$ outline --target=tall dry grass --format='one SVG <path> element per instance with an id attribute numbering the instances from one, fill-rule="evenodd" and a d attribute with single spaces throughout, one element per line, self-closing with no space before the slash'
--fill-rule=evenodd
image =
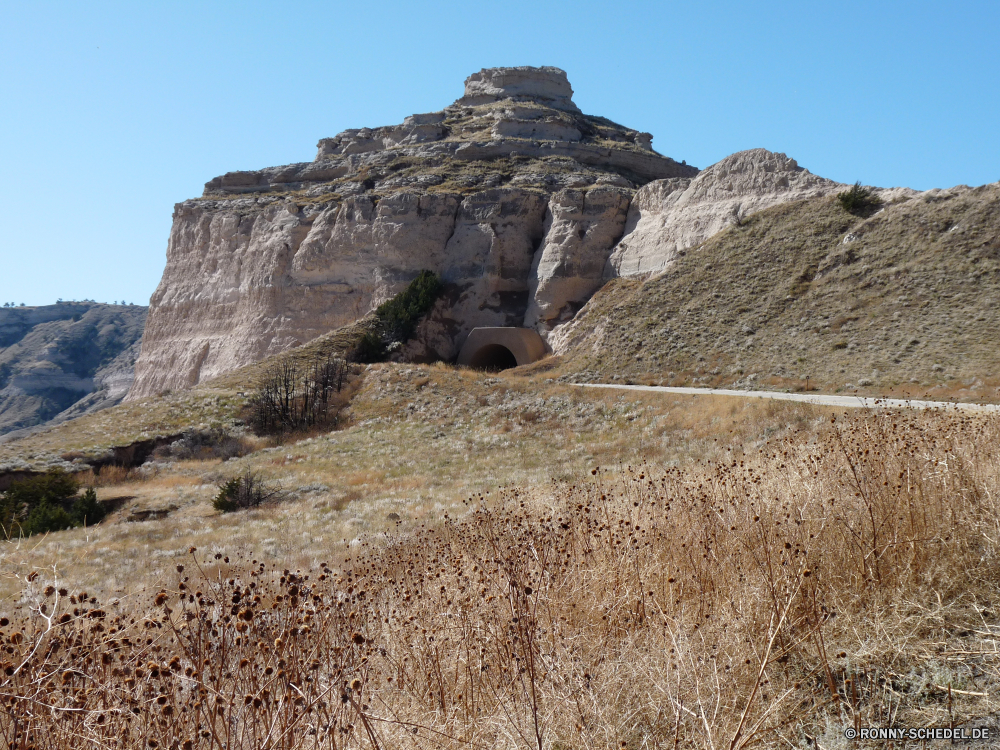
<path id="1" fill-rule="evenodd" d="M 575 484 L 505 492 L 498 503 L 470 499 L 470 514 L 409 536 L 367 545 L 337 570 L 291 571 L 193 551 L 170 585 L 145 604 L 103 603 L 38 575 L 27 584 L 21 609 L 1 625 L 0 734 L 7 747 L 321 748 L 744 748 L 760 746 L 832 746 L 844 725 L 951 724 L 995 712 L 998 652 L 986 647 L 996 621 L 999 420 L 946 414 L 882 413 L 835 421 L 815 441 L 786 443 L 779 451 L 662 472 L 641 464 L 616 477 L 599 469 Z"/>

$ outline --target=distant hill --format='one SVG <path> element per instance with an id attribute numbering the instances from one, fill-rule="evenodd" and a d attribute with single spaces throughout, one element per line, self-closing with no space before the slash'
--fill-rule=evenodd
<path id="1" fill-rule="evenodd" d="M 130 388 L 147 312 L 147 307 L 77 302 L 69 302 L 37 307 L 0 308 L 0 436 L 53 421 L 59 421 L 118 404 Z"/>
<path id="2" fill-rule="evenodd" d="M 617 279 L 604 286 L 561 333 L 555 349 L 564 356 L 561 365 L 573 379 L 789 388 L 818 387 L 828 391 L 905 389 L 978 399 L 996 399 L 1000 368 L 1000 183 L 980 187 L 934 190 L 888 204 L 868 219 L 850 215 L 830 196 L 782 204 L 759 212 L 679 254 L 664 272 L 644 280 Z"/>

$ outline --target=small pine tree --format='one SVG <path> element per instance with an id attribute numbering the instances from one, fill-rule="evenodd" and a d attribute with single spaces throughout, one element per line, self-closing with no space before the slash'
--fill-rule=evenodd
<path id="1" fill-rule="evenodd" d="M 0 531 L 9 538 L 57 531 L 82 525 L 93 525 L 101 521 L 107 513 L 106 508 L 98 501 L 95 489 L 89 487 L 81 497 L 75 497 L 80 485 L 72 475 L 59 471 L 52 472 L 13 483 L 0 498 Z"/>
<path id="2" fill-rule="evenodd" d="M 98 501 L 95 489 L 91 487 L 86 490 L 82 496 L 75 500 L 72 507 L 71 515 L 74 525 L 83 526 L 90 526 L 99 523 L 105 516 L 107 512 L 106 508 Z"/>
<path id="3" fill-rule="evenodd" d="M 365 333 L 356 346 L 353 355 L 354 360 L 360 362 L 374 362 L 384 360 L 392 349 L 406 342 L 412 335 L 421 318 L 428 313 L 444 289 L 443 284 L 436 274 L 426 270 L 420 272 L 404 291 L 381 305 L 375 311 L 376 320 L 373 328 Z"/>
<path id="4" fill-rule="evenodd" d="M 268 484 L 259 474 L 253 472 L 250 468 L 246 468 L 242 474 L 225 481 L 219 485 L 219 492 L 213 500 L 213 507 L 220 512 L 225 513 L 257 507 L 271 500 L 278 498 L 281 492 L 280 486 Z"/>
<path id="5" fill-rule="evenodd" d="M 235 511 L 239 509 L 236 499 L 239 495 L 240 485 L 241 482 L 240 477 L 235 477 L 226 481 L 220 485 L 218 494 L 213 500 L 213 507 L 217 510 L 223 513 L 227 513 Z"/>
<path id="6" fill-rule="evenodd" d="M 844 209 L 853 215 L 864 216 L 869 215 L 882 205 L 882 199 L 870 188 L 862 186 L 860 182 L 856 182 L 849 190 L 837 194 L 837 200 Z"/>
<path id="7" fill-rule="evenodd" d="M 62 505 L 50 502 L 44 498 L 40 503 L 31 509 L 23 525 L 23 534 L 26 536 L 63 530 L 75 526 L 72 517 Z"/>

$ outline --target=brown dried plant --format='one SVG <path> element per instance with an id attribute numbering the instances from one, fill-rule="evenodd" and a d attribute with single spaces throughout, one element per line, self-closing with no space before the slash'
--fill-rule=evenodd
<path id="1" fill-rule="evenodd" d="M 951 414 L 874 413 L 832 422 L 818 441 L 789 443 L 755 457 L 660 471 L 643 464 L 617 475 L 598 469 L 576 485 L 509 491 L 492 507 L 472 497 L 468 516 L 409 536 L 368 542 L 339 568 L 293 571 L 196 551 L 164 590 L 145 603 L 99 602 L 85 592 L 68 592 L 49 574 L 28 576 L 21 609 L 0 621 L 0 740 L 9 748 L 382 748 L 740 748 L 810 744 L 834 726 L 901 722 L 956 723 L 997 710 L 987 690 L 962 687 L 962 679 L 995 685 L 998 654 L 980 646 L 976 632 L 989 634 L 997 583 L 999 420 Z"/>

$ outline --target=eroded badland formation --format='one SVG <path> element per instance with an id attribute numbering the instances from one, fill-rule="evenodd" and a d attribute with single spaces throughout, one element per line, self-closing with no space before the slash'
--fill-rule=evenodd
<path id="1" fill-rule="evenodd" d="M 320 141 L 315 161 L 224 175 L 207 182 L 203 196 L 176 206 L 163 279 L 154 296 L 131 399 L 186 387 L 301 343 L 357 319 L 404 287 L 422 268 L 436 271 L 448 285 L 447 297 L 434 311 L 407 353 L 413 358 L 453 360 L 469 331 L 476 326 L 524 326 L 536 328 L 558 353 L 560 328 L 611 278 L 644 276 L 664 270 L 679 253 L 730 225 L 734 215 L 747 215 L 777 203 L 826 195 L 843 187 L 809 173 L 790 158 L 760 149 L 738 153 L 703 171 L 653 151 L 652 136 L 579 111 L 565 73 L 557 68 L 487 68 L 465 80 L 465 95 L 442 111 L 413 115 L 397 126 L 351 130 Z"/>

